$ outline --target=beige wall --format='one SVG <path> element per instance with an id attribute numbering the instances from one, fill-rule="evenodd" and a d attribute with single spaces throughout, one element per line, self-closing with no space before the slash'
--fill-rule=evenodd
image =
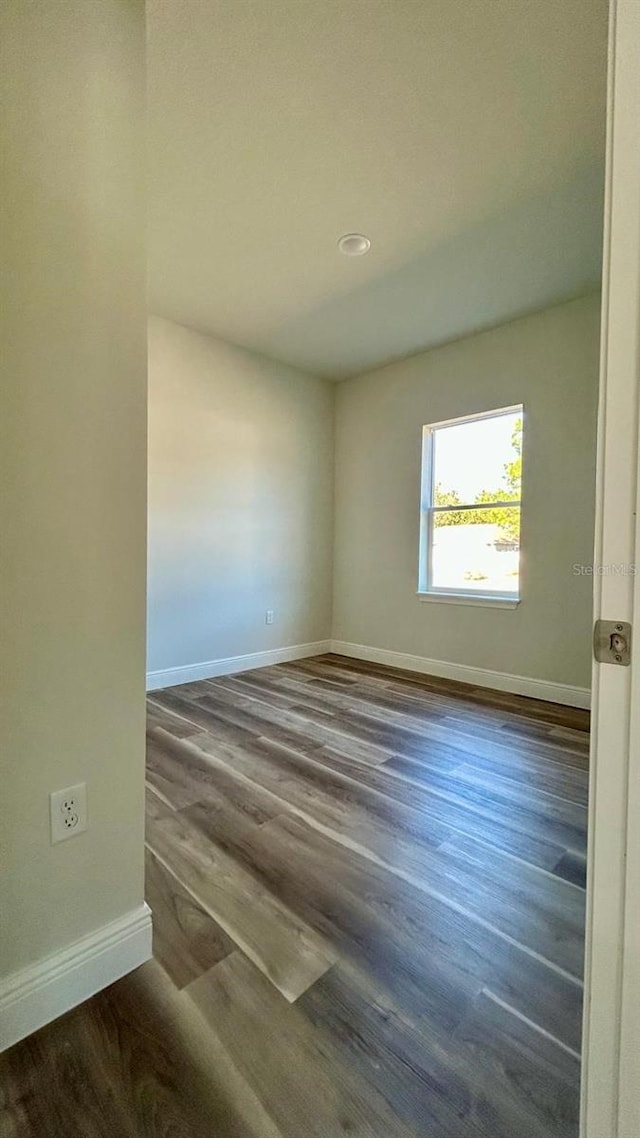
<path id="1" fill-rule="evenodd" d="M 592 577 L 574 575 L 573 564 L 592 562 L 595 489 L 595 429 L 598 375 L 599 299 L 595 294 L 476 335 L 338 385 L 336 417 L 336 502 L 333 636 L 339 640 L 572 685 L 590 685 Z M 523 401 L 526 418 L 523 458 L 523 484 L 521 605 L 514 611 L 421 601 L 416 595 L 418 548 L 421 426 Z"/>
<path id="2" fill-rule="evenodd" d="M 140 905 L 143 897 L 143 744 L 145 539 L 145 342 L 143 216 L 138 170 L 143 149 L 144 17 L 142 4 L 117 0 L 40 3 L 6 0 L 0 5 L 1 75 L 8 92 L 3 98 L 2 277 L 1 518 L 2 732 L 0 830 L 3 845 L 0 881 L 1 976 L 38 960 Z M 85 834 L 52 847 L 49 838 L 48 792 L 82 781 L 88 783 L 89 827 Z"/>
<path id="3" fill-rule="evenodd" d="M 148 668 L 150 672 L 316 641 L 330 636 L 333 467 L 333 394 L 332 385 L 167 321 L 153 317 L 149 333 L 149 613 Z M 265 625 L 266 609 L 275 610 L 274 624 Z"/>

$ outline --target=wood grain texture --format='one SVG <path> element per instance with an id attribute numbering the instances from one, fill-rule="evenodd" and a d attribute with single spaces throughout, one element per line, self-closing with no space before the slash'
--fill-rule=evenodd
<path id="1" fill-rule="evenodd" d="M 0 1057 L 0 1138 L 280 1138 L 359 1136 L 377 1138 L 577 1138 L 588 769 L 588 717 L 585 712 L 329 655 L 153 693 L 148 705 L 147 896 L 154 912 L 154 961 Z"/>
<path id="2" fill-rule="evenodd" d="M 149 824 L 146 842 L 158 861 L 170 868 L 172 874 L 203 910 L 216 920 L 228 935 L 265 974 L 287 1000 L 294 1000 L 329 967 L 334 958 L 329 945 L 261 884 L 258 878 L 239 864 L 217 845 L 209 841 L 191 824 L 187 814 L 183 812 Z"/>
<path id="3" fill-rule="evenodd" d="M 235 949 L 235 943 L 179 882 L 172 872 L 147 850 L 146 861 L 146 899 L 153 912 L 153 953 L 178 989 L 184 987 Z"/>
<path id="4" fill-rule="evenodd" d="M 376 1088 L 361 1079 L 351 1065 L 341 1062 L 330 1035 L 317 1031 L 302 1010 L 285 1002 L 248 960 L 238 952 L 192 984 L 189 994 L 262 1102 L 285 1138 L 297 1138 L 301 1135 L 317 1138 L 345 1134 L 360 1138 L 378 1135 L 394 1138 L 416 1138 L 420 1132 L 403 1123 Z"/>
<path id="5" fill-rule="evenodd" d="M 177 992 L 158 964 L 151 962 L 15 1047 L 0 1057 L 0 1135 L 9 1138 L 152 1138 L 279 1138 L 255 1099 L 203 1025 L 191 1000 Z"/>

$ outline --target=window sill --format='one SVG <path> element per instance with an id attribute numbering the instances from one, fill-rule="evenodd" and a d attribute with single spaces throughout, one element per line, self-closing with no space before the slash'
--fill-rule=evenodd
<path id="1" fill-rule="evenodd" d="M 486 596 L 480 595 L 472 595 L 418 591 L 416 595 L 420 601 L 437 602 L 449 604 L 506 609 L 514 609 L 520 604 L 520 598 Z"/>

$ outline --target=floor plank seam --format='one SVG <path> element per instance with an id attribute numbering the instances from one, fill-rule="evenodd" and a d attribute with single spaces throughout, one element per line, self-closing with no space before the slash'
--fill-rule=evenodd
<path id="1" fill-rule="evenodd" d="M 536 789 L 535 794 L 544 796 L 545 799 L 552 799 L 568 805 L 583 809 L 586 815 L 587 811 L 587 805 L 575 799 L 568 798 L 550 791 L 540 789 Z M 453 768 L 449 773 L 450 776 L 459 778 L 464 782 L 464 772 L 461 776 L 459 772 L 462 767 L 469 764 L 463 763 L 458 767 Z M 497 778 L 509 783 L 514 787 L 518 786 L 517 779 L 504 775 L 497 775 Z M 468 781 L 473 785 L 472 779 Z"/>
<path id="2" fill-rule="evenodd" d="M 195 893 L 152 843 L 145 841 L 145 847 L 174 879 L 190 896 L 223 930 L 234 943 L 239 951 L 250 960 L 255 966 L 283 996 L 290 1004 L 295 1003 L 308 988 L 303 988 L 296 996 L 290 995 L 279 986 L 274 977 L 270 975 L 254 949 L 244 939 L 220 911 L 210 906 L 202 896 Z M 321 945 L 326 964 L 324 971 L 310 982 L 314 983 L 335 963 L 336 957 L 335 951 L 327 939 L 315 930 L 309 930 Z M 282 901 L 278 900 L 278 907 L 289 912 L 292 919 L 294 914 Z"/>
<path id="3" fill-rule="evenodd" d="M 163 704 L 157 700 L 147 696 L 147 701 L 153 706 L 164 713 L 172 716 L 184 722 L 188 723 L 195 728 L 195 733 L 201 733 L 202 729 L 198 724 L 177 712 L 172 709 L 168 708 Z M 174 690 L 172 689 L 163 689 L 166 690 Z"/>
<path id="4" fill-rule="evenodd" d="M 268 707 L 272 706 L 267 698 L 256 695 L 248 690 L 245 695 L 242 697 Z M 219 688 L 232 694 L 239 694 L 233 689 L 228 687 L 223 681 L 213 680 L 206 680 L 202 682 L 209 684 L 214 689 Z M 333 727 L 329 725 L 325 725 L 327 730 L 347 738 L 354 739 L 353 734 Z M 417 736 L 417 742 L 421 738 L 432 738 L 437 741 L 434 736 L 430 736 L 426 733 L 418 732 L 412 732 L 410 728 L 401 728 Z M 304 713 L 300 711 L 296 711 L 294 706 L 288 710 L 304 720 Z M 473 735 L 467 732 L 461 732 L 465 738 L 474 739 Z M 381 749 L 388 752 L 391 750 L 387 747 L 381 744 Z M 395 757 L 395 752 L 391 751 L 389 757 Z M 436 724 L 436 727 L 444 725 Z M 385 762 L 388 760 L 384 759 L 381 761 Z M 374 724 L 377 721 L 373 719 Z"/>
<path id="5" fill-rule="evenodd" d="M 354 736 L 350 733 L 328 724 L 323 723 L 322 728 L 332 734 L 354 741 Z M 271 707 L 268 701 L 252 695 L 248 694 L 245 696 L 241 697 L 264 706 Z M 288 709 L 288 713 L 298 719 L 304 724 L 305 718 L 304 713 L 295 710 L 295 706 Z M 237 693 L 223 684 L 218 685 L 231 694 L 237 695 Z M 208 683 L 212 686 L 215 686 L 213 681 L 203 681 Z M 380 747 L 381 750 L 387 750 L 387 748 Z M 362 765 L 374 765 L 364 763 Z M 264 721 L 269 723 L 269 720 Z"/>
<path id="6" fill-rule="evenodd" d="M 371 851 L 315 819 L 304 811 L 281 799 L 285 808 L 284 813 L 291 812 L 301 818 L 304 822 L 342 846 L 351 850 L 403 880 L 422 892 L 465 916 L 521 950 L 580 987 L 584 986 L 582 980 L 553 962 L 484 919 L 481 915 L 465 908 L 438 891 L 430 887 L 421 879 L 395 866 L 389 860 L 380 858 Z M 257 786 L 252 780 L 236 771 L 241 780 Z M 565 882 L 564 878 L 557 877 L 558 881 Z M 207 752 L 201 752 L 206 758 Z M 358 785 L 354 780 L 348 780 Z"/>
<path id="7" fill-rule="evenodd" d="M 515 854 L 500 847 L 495 846 L 479 837 L 469 835 L 461 831 L 454 831 L 454 833 L 460 833 L 462 837 L 472 841 L 486 849 L 518 864 L 534 872 L 550 879 L 563 887 L 567 886 L 579 891 L 580 894 L 585 895 L 585 887 L 570 880 L 542 866 L 529 862 Z M 578 851 L 570 851 L 568 847 L 565 852 L 572 852 L 581 857 Z M 450 839 L 446 839 L 442 844 L 446 845 Z"/>
<path id="8" fill-rule="evenodd" d="M 447 897 L 439 891 L 427 886 L 417 877 L 393 866 L 388 862 L 365 848 L 305 815 L 300 811 L 293 810 L 302 820 L 328 837 L 403 880 L 417 889 L 467 918 L 523 952 L 579 988 L 583 989 L 583 979 L 579 977 L 546 958 L 534 949 L 511 936 L 479 915 Z"/>
<path id="9" fill-rule="evenodd" d="M 419 789 L 424 790 L 445 801 L 464 809 L 467 805 L 464 801 L 449 797 L 445 792 L 439 792 L 427 787 L 422 783 L 400 774 L 397 779 Z M 447 821 L 446 827 L 450 830 L 472 840 L 477 841 L 501 854 L 508 856 L 514 856 L 499 846 L 477 837 L 473 833 Z M 391 799 L 396 801 L 408 811 L 414 810 L 426 817 L 440 822 L 435 809 L 425 809 L 422 805 L 414 806 L 408 806 L 400 801 Z M 321 756 L 305 754 L 290 747 L 291 751 L 304 761 L 326 770 L 321 761 Z M 335 771 L 331 768 L 331 772 L 359 789 L 364 785 L 349 774 Z M 366 786 L 367 791 L 383 802 L 387 802 L 389 797 L 374 787 Z M 535 870 L 541 867 L 518 858 L 522 862 Z M 314 824 L 310 816 L 303 813 L 301 814 L 310 824 Z M 557 875 L 551 874 L 557 881 L 566 881 Z M 563 850 L 571 847 L 558 844 L 558 848 Z M 268 736 L 259 736 L 261 740 L 268 741 Z M 395 777 L 397 772 L 389 772 Z M 367 764 L 362 764 L 366 770 Z"/>
<path id="10" fill-rule="evenodd" d="M 573 1058 L 579 1063 L 581 1063 L 581 1054 L 559 1039 L 542 1026 L 525 1015 L 493 992 L 489 988 L 485 987 L 482 992 L 490 999 L 504 1010 L 518 1019 L 553 1043 Z"/>

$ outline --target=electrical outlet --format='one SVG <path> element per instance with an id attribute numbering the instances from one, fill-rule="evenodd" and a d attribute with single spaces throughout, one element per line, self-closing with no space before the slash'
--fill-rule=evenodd
<path id="1" fill-rule="evenodd" d="M 274 623 L 274 610 L 268 609 L 265 615 L 265 622 L 268 626 Z"/>
<path id="2" fill-rule="evenodd" d="M 86 784 L 82 783 L 50 794 L 50 808 L 51 840 L 52 844 L 68 839 L 86 830 L 87 826 L 87 805 Z"/>

